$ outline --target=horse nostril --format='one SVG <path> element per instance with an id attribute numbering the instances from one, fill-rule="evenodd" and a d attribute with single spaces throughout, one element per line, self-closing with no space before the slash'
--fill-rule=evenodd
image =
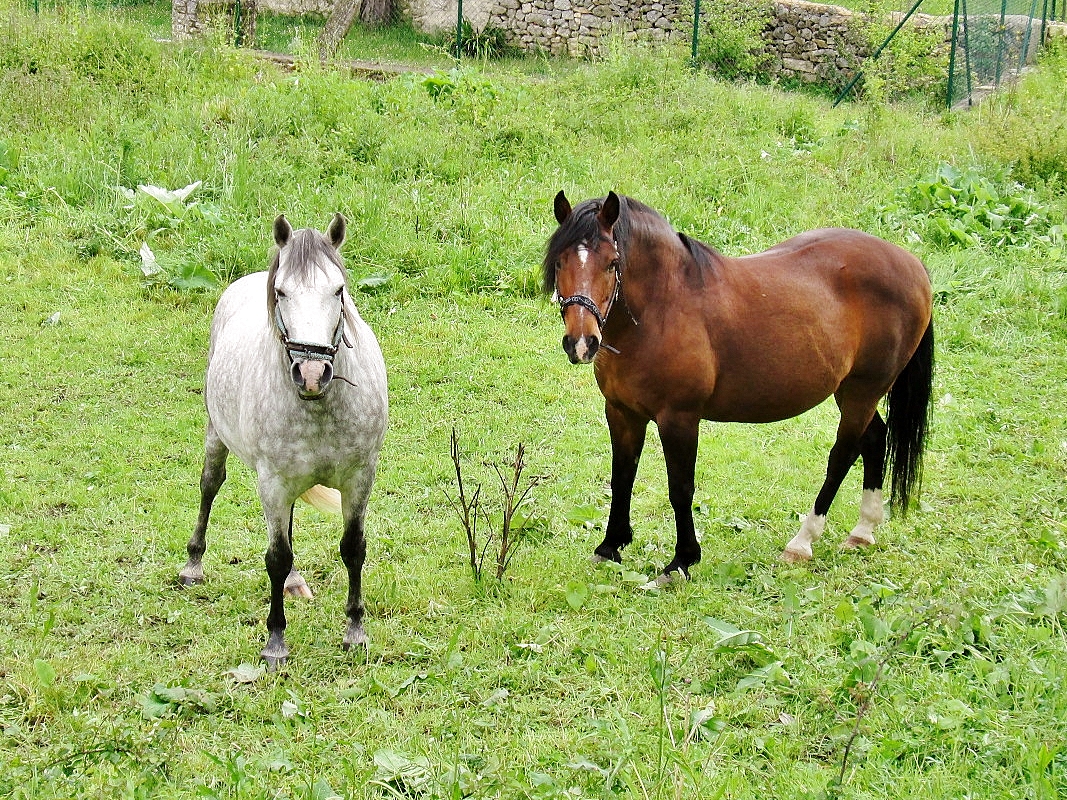
<path id="1" fill-rule="evenodd" d="M 323 372 L 319 382 L 321 388 L 324 388 L 332 381 L 334 372 L 331 361 L 325 361 L 323 367 Z"/>
<path id="2" fill-rule="evenodd" d="M 598 351 L 600 344 L 599 338 L 595 337 L 587 337 L 587 357 L 590 359 L 595 356 Z"/>
<path id="3" fill-rule="evenodd" d="M 305 382 L 300 369 L 300 363 L 294 362 L 291 367 L 291 378 L 298 388 L 304 388 Z"/>

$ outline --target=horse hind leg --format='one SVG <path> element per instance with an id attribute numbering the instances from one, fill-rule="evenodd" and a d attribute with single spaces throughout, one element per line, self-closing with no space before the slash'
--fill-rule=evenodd
<path id="1" fill-rule="evenodd" d="M 825 527 L 827 513 L 846 475 L 861 453 L 861 441 L 877 409 L 872 405 L 862 412 L 854 412 L 851 405 L 844 405 L 840 394 L 837 399 L 842 412 L 836 440 L 828 455 L 826 477 L 811 510 L 802 523 L 798 532 L 785 547 L 780 559 L 788 563 L 806 562 L 812 558 L 812 544 L 821 537 Z"/>
<path id="2" fill-rule="evenodd" d="M 187 546 L 188 559 L 186 564 L 179 573 L 179 583 L 185 586 L 204 583 L 204 576 L 202 558 L 206 549 L 206 534 L 213 502 L 226 478 L 226 463 L 229 451 L 216 434 L 213 425 L 209 422 L 205 440 L 205 455 L 200 482 L 201 497 L 197 522 Z"/>
<path id="3" fill-rule="evenodd" d="M 886 447 L 887 427 L 880 415 L 876 413 L 860 441 L 861 456 L 863 464 L 863 491 L 858 522 L 842 545 L 842 549 L 851 549 L 873 545 L 875 541 L 873 533 L 875 528 L 883 522 L 885 517 L 882 493 Z"/>
<path id="4" fill-rule="evenodd" d="M 342 642 L 343 649 L 347 650 L 359 646 L 368 647 L 369 639 L 363 625 L 365 609 L 361 592 L 362 572 L 366 557 L 366 541 L 364 521 L 369 494 L 369 485 L 364 489 L 357 490 L 355 501 L 345 507 L 345 528 L 339 546 L 339 552 L 349 577 L 349 589 L 345 607 L 347 620 L 346 630 Z"/>

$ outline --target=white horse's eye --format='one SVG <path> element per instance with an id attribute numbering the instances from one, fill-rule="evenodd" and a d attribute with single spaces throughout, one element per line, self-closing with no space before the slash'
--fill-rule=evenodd
<path id="1" fill-rule="evenodd" d="M 280 289 L 275 289 L 276 298 L 280 300 L 287 297 L 286 293 Z"/>

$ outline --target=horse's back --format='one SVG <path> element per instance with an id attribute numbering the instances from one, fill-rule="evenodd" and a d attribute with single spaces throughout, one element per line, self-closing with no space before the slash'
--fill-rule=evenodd
<path id="1" fill-rule="evenodd" d="M 857 230 L 830 227 L 800 234 L 758 254 L 721 260 L 718 277 L 703 296 L 702 339 L 708 341 L 709 394 L 705 404 L 706 418 L 759 423 L 797 415 L 838 391 L 846 379 L 868 381 L 872 393 L 885 392 L 915 350 L 930 320 L 931 292 L 928 275 L 920 260 L 899 246 Z"/>

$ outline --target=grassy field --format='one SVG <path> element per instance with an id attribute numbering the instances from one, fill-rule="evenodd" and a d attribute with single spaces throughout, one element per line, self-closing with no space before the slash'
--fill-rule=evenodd
<path id="1" fill-rule="evenodd" d="M 933 115 L 917 106 L 848 105 L 690 74 L 677 54 L 620 48 L 604 64 L 551 66 L 537 79 L 505 67 L 369 83 L 311 69 L 289 76 L 224 47 L 159 45 L 139 29 L 80 14 L 29 16 L 5 6 L 0 17 L 0 566 L 0 794 L 14 798 L 715 798 L 1053 798 L 1067 794 L 1067 435 L 1062 394 L 1067 368 L 1067 274 L 1063 238 L 1067 160 L 1063 132 L 1067 52 L 1052 53 L 1019 87 L 965 115 Z M 608 439 L 592 372 L 566 363 L 557 310 L 537 295 L 537 270 L 559 188 L 575 200 L 615 189 L 652 203 L 681 229 L 734 255 L 763 248 L 805 228 L 857 226 L 911 247 L 930 267 L 938 338 L 935 425 L 921 502 L 906 519 L 889 521 L 871 552 L 838 552 L 857 511 L 859 475 L 849 476 L 810 566 L 784 567 L 776 558 L 817 491 L 836 419 L 831 406 L 770 426 L 706 425 L 698 459 L 696 510 L 705 558 L 690 582 L 653 593 L 636 589 L 668 561 L 674 537 L 658 440 L 651 435 L 635 493 L 635 540 L 621 569 L 588 564 L 607 511 Z M 288 604 L 290 663 L 272 675 L 257 667 L 266 611 L 265 538 L 252 473 L 235 463 L 217 503 L 205 561 L 208 583 L 185 591 L 175 584 L 195 515 L 204 416 L 201 393 L 209 319 L 222 284 L 266 265 L 272 217 L 283 210 L 296 225 L 324 226 L 336 210 L 351 221 L 344 251 L 363 315 L 377 331 L 390 371 L 391 422 L 368 522 L 368 654 L 342 652 L 344 573 L 336 553 L 339 521 L 297 508 L 296 560 L 318 597 Z M 502 582 L 472 579 L 462 529 L 444 494 L 454 487 L 448 435 L 457 429 L 467 477 L 497 503 L 495 464 L 524 443 L 535 489 L 522 545 Z M 140 188 L 178 189 L 200 183 L 183 198 Z"/>

